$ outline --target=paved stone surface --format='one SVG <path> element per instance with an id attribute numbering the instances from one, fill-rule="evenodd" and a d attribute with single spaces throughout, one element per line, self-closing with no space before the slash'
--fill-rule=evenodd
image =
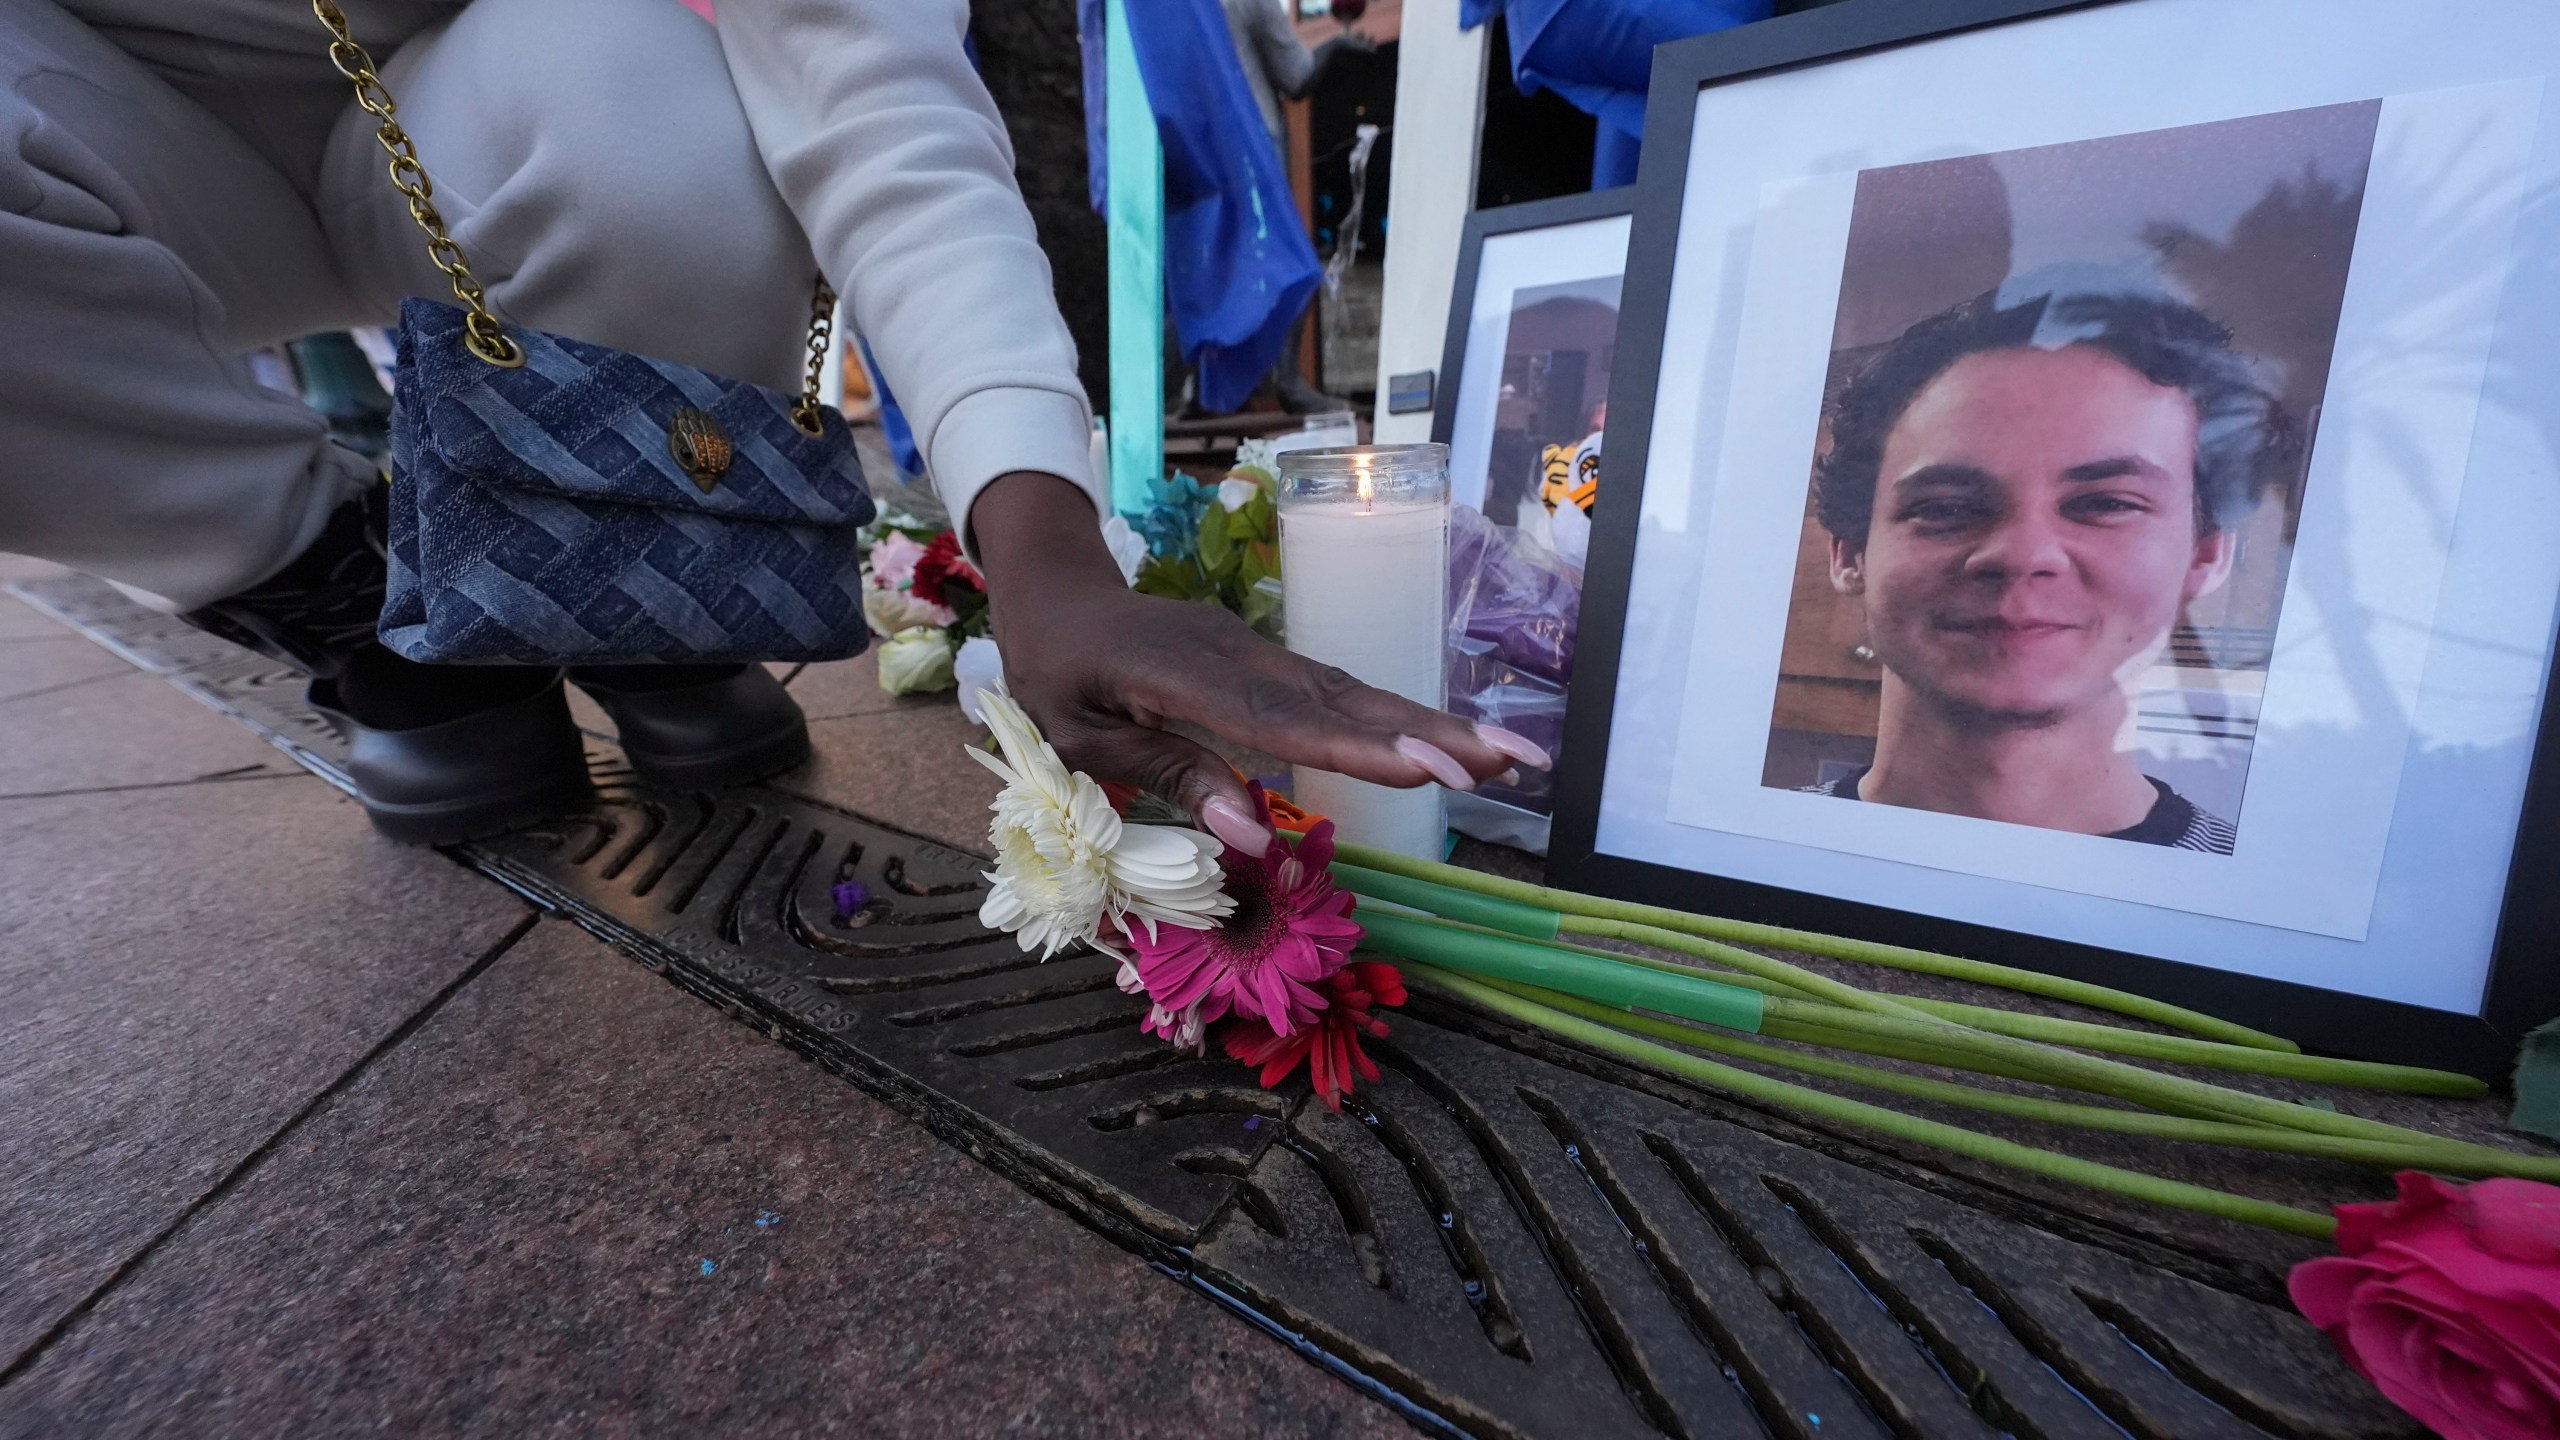
<path id="1" fill-rule="evenodd" d="M 437 855 L 380 842 L 350 801 L 308 777 L 0 802 L 0 874 L 9 877 L 0 924 L 0 1072 L 0 1216 L 0 1369 L 488 949 L 529 913 L 520 901 Z M 190 725 L 269 754 L 222 718 L 176 695 L 162 680 L 134 677 L 184 710 Z M 10 749 L 30 742 L 77 753 L 81 737 L 9 722 Z"/>
<path id="2" fill-rule="evenodd" d="M 54 624 L 51 636 L 37 636 L 11 641 L 0 653 L 0 702 L 58 692 L 133 670 L 129 664 L 79 634 Z M 13 599 L 10 604 L 23 612 L 27 608 Z"/>
<path id="3" fill-rule="evenodd" d="M 338 1433 L 361 1426 L 408 1431 L 1091 1432 L 1396 1433 L 1396 1420 L 836 1081 L 617 960 L 565 924 L 548 924 L 486 972 L 257 1157 L 0 1393 L 0 1433 Z M 957 752 L 978 737 L 948 702 L 877 697 L 861 665 L 804 673 L 820 753 L 784 787 L 961 847 L 978 848 L 993 782 Z M 2058 1203 L 2068 1230 L 2126 1254 L 2169 1242 L 2220 1260 L 2264 1301 L 2298 1247 L 1907 1152 L 1901 1158 Z M 2283 1199 L 2332 1199 L 2380 1188 L 2379 1177 L 2290 1162 L 2097 1141 L 2098 1157 Z M 1555 1143 L 1580 1120 L 1536 1110 L 1512 1138 L 1517 1166 L 1544 1165 L 1536 1208 L 1586 1201 L 1588 1254 L 1558 1271 L 1567 1285 L 1625 1242 L 1586 1176 L 1559 1169 Z M 1335 1210 L 1352 1258 L 1376 1229 L 1334 1175 L 1256 1172 L 1263 1209 L 1290 1215 L 1286 1237 L 1255 1213 L 1226 1222 L 1312 1245 Z M 1646 1307 L 1659 1286 L 1623 1275 L 1603 1290 L 1560 1299 L 1548 1335 L 1590 1329 L 1593 1295 Z M 1712 1345 L 1703 1361 L 1655 1364 L 1652 1380 L 1725 1404 Z M 1614 1381 L 1560 1381 L 1557 1433 L 1577 1433 Z M 1555 1265 L 1559 1220 L 1500 1256 Z M 2438 1107 L 2438 1128 L 2493 1132 L 2488 1106 Z M 1283 1302 L 1270 1308 L 1349 1352 L 1358 1347 Z M 1665 1321 L 1638 1337 L 1643 1355 L 1696 1329 Z M 2207 1429 L 2136 1424 L 2143 1433 L 2221 1434 L 2229 1417 L 2206 1407 Z M 1497 1328 L 1459 1312 L 1461 1339 L 1502 1347 Z M 1393 1359 L 1414 1343 L 1408 1321 L 1373 1336 Z M 272 1001 L 244 987 L 211 999 L 252 1014 Z M 1378 1173 L 1437 1204 L 1405 1160 Z M 2032 1390 L 2052 1360 L 2027 1357 L 2009 1382 Z M 1396 1253 L 1434 1254 L 1429 1214 Z M 1374 1299 L 1383 1281 L 1353 1264 L 1349 1293 Z M 180 785 L 186 797 L 299 785 Z M 1628 1342 L 1605 1320 L 1599 1338 L 1622 1371 Z M 33 712 L 0 699 L 2 739 Z M 1299 1152 L 1275 1145 L 1264 1160 L 1286 1172 Z M 1507 1093 L 1507 1083 L 1481 1077 L 1459 1093 Z M 2287 1423 L 2283 1433 L 2342 1433 L 2323 1423 Z"/>
<path id="4" fill-rule="evenodd" d="M 0 702 L 0 796 L 30 796 L 115 788 L 170 786 L 216 777 L 283 780 L 303 773 L 279 752 L 158 677 L 137 670 L 92 645 L 115 669 L 90 682 Z M 363 824 L 350 802 L 345 808 L 357 831 Z M 1 652 L 24 646 L 0 645 Z"/>
<path id="5" fill-rule="evenodd" d="M 965 719 L 955 703 L 947 699 L 883 713 L 812 722 L 812 762 L 769 783 L 977 854 L 986 852 L 987 808 L 1001 787 L 991 772 L 961 756 L 961 749 L 983 742 L 985 732 Z"/>
<path id="6" fill-rule="evenodd" d="M 54 620 L 6 593 L 0 593 L 0 643 L 31 639 L 50 640 L 70 637 L 72 633 Z M 7 651 L 0 651 L 0 668 L 9 664 Z"/>
<path id="7" fill-rule="evenodd" d="M 182 1231 L 0 1398 L 0 1432 L 102 1435 L 423 1433 L 1377 1435 L 1409 1433 L 1400 1420 L 776 1044 L 731 1023 L 564 923 L 547 921 L 281 1145 L 250 1178 Z"/>
<path id="8" fill-rule="evenodd" d="M 874 714 L 921 713 L 937 707 L 957 712 L 957 700 L 949 693 L 926 696 L 896 696 L 881 689 L 878 683 L 877 649 L 848 660 L 808 665 L 792 676 L 789 687 L 813 721 Z"/>

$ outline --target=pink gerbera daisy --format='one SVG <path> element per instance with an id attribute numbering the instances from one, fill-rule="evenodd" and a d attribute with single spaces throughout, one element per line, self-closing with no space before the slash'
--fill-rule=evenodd
<path id="1" fill-rule="evenodd" d="M 1166 1012 L 1197 1015 L 1202 1024 L 1232 1014 L 1259 1019 L 1277 1034 L 1288 1035 L 1311 1023 L 1327 1003 L 1322 984 L 1345 964 L 1363 930 L 1349 918 L 1355 898 L 1333 884 L 1327 869 L 1333 854 L 1331 822 L 1320 822 L 1294 847 L 1278 834 L 1263 855 L 1246 855 L 1231 847 L 1219 856 L 1225 892 L 1236 908 L 1217 928 L 1141 927 L 1128 931 L 1125 938 L 1148 997 Z M 1265 826 L 1272 820 L 1259 785 L 1252 791 Z"/>

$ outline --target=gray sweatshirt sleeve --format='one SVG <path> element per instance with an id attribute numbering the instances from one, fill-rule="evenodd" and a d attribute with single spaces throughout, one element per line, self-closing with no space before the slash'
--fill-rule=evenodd
<path id="1" fill-rule="evenodd" d="M 1076 482 L 1108 513 L 1107 492 L 1089 466 L 1090 409 L 1077 376 L 1074 347 L 1055 302 L 1051 273 L 1013 176 L 1013 153 L 996 109 L 965 55 L 966 0 L 719 0 L 716 25 L 764 165 L 809 237 L 821 267 L 842 292 L 905 412 L 964 542 L 971 503 L 990 480 L 1013 470 L 1045 471 Z"/>
<path id="2" fill-rule="evenodd" d="M 1300 41 L 1289 20 L 1284 0 L 1255 0 L 1246 7 L 1246 30 L 1274 89 L 1281 97 L 1294 100 L 1306 97 L 1314 82 L 1317 66 L 1312 52 Z"/>

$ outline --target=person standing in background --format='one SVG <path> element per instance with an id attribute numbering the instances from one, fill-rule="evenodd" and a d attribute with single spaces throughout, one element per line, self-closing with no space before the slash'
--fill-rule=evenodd
<path id="1" fill-rule="evenodd" d="M 1331 13 L 1345 28 L 1343 33 L 1310 50 L 1298 37 L 1289 14 L 1289 0 L 1222 0 L 1226 22 L 1244 73 L 1284 175 L 1289 172 L 1289 143 L 1281 99 L 1300 100 L 1311 94 L 1329 68 L 1345 51 L 1368 52 L 1372 43 L 1349 28 L 1365 11 L 1365 0 L 1336 0 Z M 1306 381 L 1302 371 L 1303 325 L 1293 321 L 1284 350 L 1263 384 L 1291 414 L 1308 414 L 1347 408 L 1347 403 L 1320 391 Z"/>

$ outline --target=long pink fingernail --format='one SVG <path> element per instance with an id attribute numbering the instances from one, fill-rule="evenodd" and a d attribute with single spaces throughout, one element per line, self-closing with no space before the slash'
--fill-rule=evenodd
<path id="1" fill-rule="evenodd" d="M 1416 737 L 1403 736 L 1394 743 L 1397 752 L 1418 766 L 1444 787 L 1461 791 L 1473 791 L 1477 782 L 1454 758 L 1438 747 Z"/>
<path id="2" fill-rule="evenodd" d="M 1273 843 L 1274 836 L 1242 808 L 1224 797 L 1213 797 L 1202 805 L 1202 818 L 1212 834 L 1231 849 L 1253 856 L 1263 856 Z"/>
<path id="3" fill-rule="evenodd" d="M 1547 751 L 1526 737 L 1494 725 L 1478 723 L 1473 727 L 1479 739 L 1489 747 L 1509 758 L 1539 770 L 1552 769 L 1552 760 Z"/>

